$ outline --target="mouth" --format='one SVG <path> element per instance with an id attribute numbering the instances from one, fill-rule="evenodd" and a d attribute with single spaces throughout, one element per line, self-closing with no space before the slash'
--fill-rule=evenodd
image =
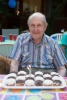
<path id="1" fill-rule="evenodd" d="M 38 35 L 40 34 L 35 32 L 32 34 Z"/>

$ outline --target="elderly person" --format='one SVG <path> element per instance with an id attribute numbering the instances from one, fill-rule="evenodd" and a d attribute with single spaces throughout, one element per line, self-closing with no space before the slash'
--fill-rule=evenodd
<path id="1" fill-rule="evenodd" d="M 17 72 L 18 70 L 18 69 L 22 68 L 23 71 L 24 69 L 27 70 L 27 66 L 31 65 L 32 69 L 32 72 L 38 70 L 51 72 L 51 71 L 55 71 L 59 72 L 60 75 L 65 76 L 66 70 L 64 64 L 67 63 L 67 62 L 63 53 L 61 49 L 58 45 L 55 40 L 52 39 L 44 33 L 46 31 L 47 25 L 48 25 L 46 20 L 45 15 L 41 14 L 43 13 L 35 12 L 37 13 L 33 13 L 30 17 L 29 15 L 28 22 L 29 32 L 21 34 L 18 36 L 14 47 L 10 57 L 13 59 L 15 59 L 17 61 L 17 65 L 16 62 L 12 62 L 11 65 L 10 72 L 14 72 L 12 71 Z"/>

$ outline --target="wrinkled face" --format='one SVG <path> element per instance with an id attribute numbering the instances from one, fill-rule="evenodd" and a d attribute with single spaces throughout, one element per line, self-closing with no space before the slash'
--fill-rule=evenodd
<path id="1" fill-rule="evenodd" d="M 46 29 L 47 25 L 45 25 L 43 19 L 39 17 L 35 17 L 31 18 L 29 26 L 29 30 L 31 35 L 34 40 L 37 40 L 42 38 L 43 34 Z"/>

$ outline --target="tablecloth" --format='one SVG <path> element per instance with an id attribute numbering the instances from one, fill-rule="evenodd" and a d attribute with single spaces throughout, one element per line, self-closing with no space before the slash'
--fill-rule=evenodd
<path id="1" fill-rule="evenodd" d="M 8 89 L 2 88 L 2 82 L 5 76 L 6 75 L 0 75 L 0 100 L 67 100 L 67 86 L 65 88 L 59 89 L 48 89 L 50 90 L 46 89 L 42 89 L 44 90 L 40 89 L 10 89 L 12 90 Z M 67 77 L 63 78 L 65 79 L 66 85 L 67 85 Z"/>
<path id="2" fill-rule="evenodd" d="M 13 40 L 5 40 L 5 42 L 0 42 L 0 46 L 2 44 L 14 44 L 16 42 Z"/>

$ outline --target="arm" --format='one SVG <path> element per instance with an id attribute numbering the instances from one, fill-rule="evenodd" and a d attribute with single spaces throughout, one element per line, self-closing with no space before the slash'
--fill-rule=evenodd
<path id="1" fill-rule="evenodd" d="M 65 56 L 65 45 L 62 45 L 62 50 Z"/>
<path id="2" fill-rule="evenodd" d="M 10 56 L 11 60 L 12 59 L 10 67 L 10 72 L 18 72 L 19 60 L 20 62 L 21 56 L 20 58 L 21 54 L 21 43 L 22 45 L 21 40 L 21 36 L 19 35 L 14 46 Z"/>
<path id="3" fill-rule="evenodd" d="M 21 38 L 23 38 L 19 35 L 17 38 L 16 42 L 15 42 L 14 46 L 10 55 L 10 58 L 14 59 L 19 60 L 21 53 L 21 43 L 22 45 L 21 41 L 22 42 Z"/>
<path id="4" fill-rule="evenodd" d="M 64 77 L 66 74 L 66 70 L 65 65 L 67 62 L 66 58 L 65 57 L 63 52 L 62 51 L 62 50 L 57 43 L 55 43 L 54 56 L 55 60 L 54 63 L 57 69 L 57 71 L 60 75 Z"/>

